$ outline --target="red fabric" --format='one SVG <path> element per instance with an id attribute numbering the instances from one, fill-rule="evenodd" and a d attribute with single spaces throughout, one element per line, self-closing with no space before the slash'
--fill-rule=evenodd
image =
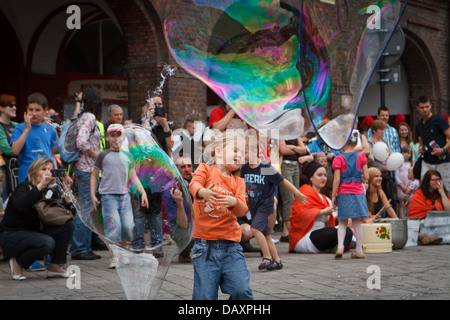
<path id="1" fill-rule="evenodd" d="M 395 126 L 397 127 L 399 123 L 405 122 L 405 116 L 402 114 L 398 114 L 396 115 Z"/>
<path id="2" fill-rule="evenodd" d="M 415 193 L 411 201 L 407 218 L 417 218 L 417 217 L 422 219 L 426 217 L 427 211 L 435 210 L 438 211 L 443 211 L 443 207 L 441 201 L 436 201 L 433 205 L 432 201 L 426 198 L 425 197 L 421 189 L 418 189 Z"/>
<path id="3" fill-rule="evenodd" d="M 291 208 L 290 223 L 289 246 L 289 252 L 294 252 L 295 245 L 310 231 L 314 224 L 314 221 L 321 210 L 331 206 L 324 195 L 322 195 L 322 199 L 317 192 L 308 184 L 304 184 L 299 190 L 307 197 L 308 203 L 307 205 L 300 203 L 295 199 Z M 329 214 L 329 223 L 331 227 L 335 227 L 335 223 L 333 215 Z"/>
<path id="4" fill-rule="evenodd" d="M 209 127 L 212 128 L 213 123 L 218 121 L 222 119 L 225 115 L 223 108 L 219 107 L 214 109 L 213 109 L 210 115 L 209 122 Z"/>
<path id="5" fill-rule="evenodd" d="M 371 124 L 374 120 L 371 116 L 367 116 L 362 120 L 361 125 L 362 126 L 366 126 L 370 128 Z"/>

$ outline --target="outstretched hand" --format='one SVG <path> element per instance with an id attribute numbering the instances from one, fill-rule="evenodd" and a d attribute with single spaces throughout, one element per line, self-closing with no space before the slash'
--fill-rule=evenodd
<path id="1" fill-rule="evenodd" d="M 299 204 L 300 202 L 305 205 L 308 205 L 307 197 L 299 191 L 298 192 L 296 195 L 296 199 Z"/>

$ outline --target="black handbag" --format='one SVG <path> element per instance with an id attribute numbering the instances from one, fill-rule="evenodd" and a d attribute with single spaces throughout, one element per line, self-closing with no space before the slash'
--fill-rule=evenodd
<path id="1" fill-rule="evenodd" d="M 54 199 L 52 198 L 48 199 L 43 199 L 33 206 L 37 212 L 40 220 L 40 230 L 43 230 L 44 226 L 61 226 L 66 224 L 68 220 L 73 220 L 74 218 L 72 211 L 66 208 L 62 203 L 61 199 Z"/>

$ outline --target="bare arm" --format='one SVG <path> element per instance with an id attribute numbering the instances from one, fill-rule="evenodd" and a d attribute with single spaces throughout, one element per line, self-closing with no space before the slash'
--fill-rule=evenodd
<path id="1" fill-rule="evenodd" d="M 179 227 L 184 229 L 188 228 L 188 221 L 186 213 L 184 208 L 183 201 L 183 196 L 181 191 L 177 189 L 173 188 L 170 191 L 171 196 L 174 201 L 175 201 L 176 205 L 177 214 L 176 215 L 176 222 Z"/>
<path id="2" fill-rule="evenodd" d="M 286 179 L 283 179 L 281 183 L 280 184 L 287 188 L 289 190 L 294 193 L 295 197 L 296 197 L 298 202 L 302 202 L 303 204 L 307 205 L 307 197 L 303 194 L 291 183 Z"/>
<path id="3" fill-rule="evenodd" d="M 224 131 L 226 128 L 230 120 L 234 117 L 235 113 L 231 108 L 222 119 L 213 123 L 212 125 L 212 129 L 217 129 L 221 131 Z"/>
<path id="4" fill-rule="evenodd" d="M 332 193 L 332 205 L 336 205 L 337 200 L 337 196 L 338 188 L 340 184 L 340 169 L 336 169 L 334 175 Z"/>
<path id="5" fill-rule="evenodd" d="M 25 128 L 20 137 L 16 141 L 12 143 L 11 148 L 12 153 L 16 155 L 19 155 L 24 145 L 31 130 L 31 123 L 30 118 L 32 117 L 26 114 L 25 112 L 24 116 Z"/>
<path id="6" fill-rule="evenodd" d="M 97 182 L 99 173 L 99 169 L 95 168 L 94 168 L 91 174 L 90 181 L 90 185 L 91 201 L 94 206 L 95 210 L 100 203 L 96 197 Z"/>

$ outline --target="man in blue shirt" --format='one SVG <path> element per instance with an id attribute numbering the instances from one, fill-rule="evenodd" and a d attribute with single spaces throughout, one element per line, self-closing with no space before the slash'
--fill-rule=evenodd
<path id="1" fill-rule="evenodd" d="M 396 129 L 388 124 L 389 118 L 389 110 L 387 107 L 381 106 L 378 110 L 377 119 L 385 122 L 387 126 L 385 130 L 383 135 L 383 139 L 387 141 L 389 145 L 389 149 L 393 152 L 401 152 L 401 146 L 400 148 L 398 133 Z M 369 138 L 373 134 L 371 129 L 369 129 L 367 133 L 367 138 Z"/>
<path id="2" fill-rule="evenodd" d="M 50 126 L 44 123 L 44 117 L 48 107 L 47 97 L 40 93 L 34 93 L 28 96 L 26 113 L 24 115 L 24 122 L 17 125 L 14 130 L 10 141 L 12 152 L 19 156 L 19 183 L 23 182 L 27 177 L 28 166 L 36 159 L 43 157 L 51 159 L 53 158 L 52 148 L 57 146 L 57 138 L 56 131 Z"/>
<path id="3" fill-rule="evenodd" d="M 416 108 L 422 118 L 416 125 L 415 129 L 420 145 L 419 152 L 423 154 L 421 177 L 422 178 L 428 170 L 433 169 L 439 171 L 442 177 L 446 189 L 450 191 L 450 155 L 448 151 L 450 150 L 450 127 L 448 123 L 442 115 L 433 115 L 431 111 L 432 106 L 430 100 L 427 96 L 423 96 L 418 99 Z"/>

